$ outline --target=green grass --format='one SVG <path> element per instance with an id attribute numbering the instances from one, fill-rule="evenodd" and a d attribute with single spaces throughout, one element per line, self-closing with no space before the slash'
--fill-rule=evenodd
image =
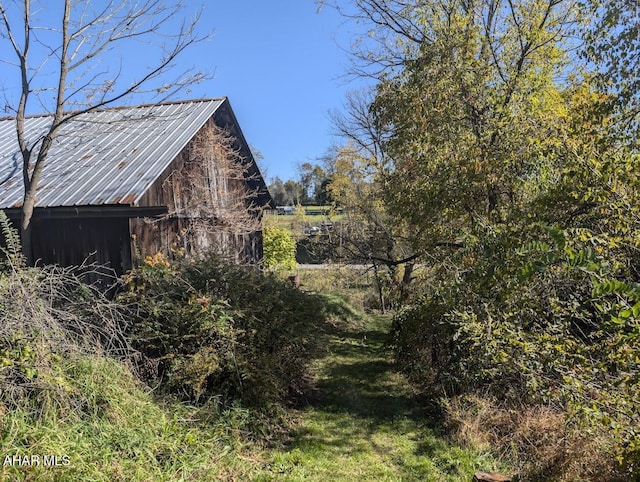
<path id="1" fill-rule="evenodd" d="M 320 338 L 321 349 L 312 362 L 314 382 L 303 407 L 277 412 L 281 423 L 241 408 L 225 408 L 214 402 L 197 407 L 158 397 L 134 377 L 126 366 L 116 361 L 96 356 L 69 356 L 59 362 L 60 389 L 65 393 L 32 395 L 25 400 L 36 400 L 33 405 L 0 403 L 0 455 L 55 455 L 68 458 L 70 464 L 57 467 L 1 465 L 0 481 L 203 481 L 218 480 L 295 481 L 299 480 L 380 481 L 418 480 L 437 481 L 469 481 L 476 470 L 494 470 L 502 468 L 489 455 L 454 446 L 441 432 L 429 403 L 420 398 L 393 365 L 391 355 L 385 343 L 390 321 L 388 317 L 368 316 L 336 294 L 324 293 L 323 297 L 328 321 L 319 333 L 316 326 L 309 331 Z M 364 291 L 364 280 L 348 278 L 347 293 Z"/>
<path id="2" fill-rule="evenodd" d="M 395 370 L 385 343 L 389 320 L 385 317 L 370 317 L 359 324 L 339 325 L 327 335 L 326 354 L 316 362 L 317 390 L 309 407 L 299 412 L 299 424 L 286 448 L 274 450 L 254 480 L 260 481 L 283 480 L 312 480 L 395 481 L 404 480 L 451 481 L 469 481 L 477 470 L 498 470 L 499 464 L 488 455 L 454 446 L 435 427 L 434 420 L 426 402 L 421 403 L 403 376 Z"/>
<path id="3" fill-rule="evenodd" d="M 374 285 L 374 275 L 372 270 L 362 269 L 356 269 L 344 266 L 334 265 L 327 269 L 313 268 L 298 268 L 298 272 L 302 289 L 309 292 L 322 293 L 326 296 L 331 296 L 343 303 L 345 299 L 349 299 L 349 304 L 361 313 L 369 310 L 371 305 L 375 304 L 377 300 Z"/>
<path id="4" fill-rule="evenodd" d="M 233 463 L 229 455 L 240 447 L 240 433 L 247 414 L 241 410 L 216 413 L 215 406 L 196 408 L 174 403 L 158 401 L 117 361 L 94 357 L 64 363 L 64 376 L 73 382 L 68 405 L 44 405 L 38 412 L 31 412 L 25 407 L 0 411 L 0 453 L 4 462 L 5 456 L 50 456 L 67 457 L 69 463 L 54 467 L 41 465 L 23 466 L 1 464 L 0 469 L 0 480 L 75 481 L 151 481 L 212 480 L 220 473 L 220 460 L 228 466 Z M 241 472 L 238 466 L 234 471 Z"/>

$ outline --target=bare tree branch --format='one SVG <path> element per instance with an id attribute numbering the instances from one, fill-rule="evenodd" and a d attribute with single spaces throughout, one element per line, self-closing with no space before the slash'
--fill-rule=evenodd
<path id="1" fill-rule="evenodd" d="M 187 148 L 183 163 L 170 174 L 164 182 L 172 187 L 166 191 L 172 193 L 169 211 L 165 216 L 146 221 L 150 223 L 158 223 L 178 218 L 189 233 L 188 239 L 208 239 L 218 249 L 234 256 L 235 241 L 243 236 L 252 234 L 261 229 L 260 211 L 264 208 L 257 205 L 258 191 L 250 187 L 254 178 L 249 172 L 247 160 L 242 157 L 236 146 L 236 139 L 225 130 L 211 123 L 200 131 Z"/>
<path id="2" fill-rule="evenodd" d="M 210 34 L 199 34 L 197 28 L 201 13 L 174 29 L 173 25 L 184 6 L 181 2 L 166 2 L 162 0 L 111 0 L 99 3 L 74 0 L 64 0 L 61 13 L 56 11 L 57 5 L 35 14 L 31 12 L 31 0 L 23 0 L 12 5 L 0 0 L 0 43 L 4 38 L 9 44 L 18 62 L 2 61 L 17 65 L 22 84 L 16 101 L 11 103 L 11 96 L 6 89 L 4 95 L 8 107 L 16 113 L 16 134 L 22 157 L 24 192 L 21 223 L 25 255 L 31 257 L 31 219 L 35 205 L 39 180 L 46 163 L 49 151 L 56 139 L 62 125 L 83 114 L 121 102 L 135 95 L 148 94 L 158 100 L 165 100 L 185 87 L 208 78 L 206 73 L 185 71 L 167 77 L 175 68 L 175 61 L 191 46 L 209 38 Z M 144 40 L 146 47 L 155 40 L 160 53 L 148 68 L 133 79 L 125 80 L 122 76 L 124 70 L 122 64 L 113 72 L 113 52 L 136 40 Z M 32 96 L 47 110 L 52 111 L 51 121 L 45 133 L 36 139 L 27 139 L 24 122 Z M 40 51 L 32 66 L 30 56 L 33 36 Z M 51 79 L 50 72 L 45 72 L 45 66 L 52 66 L 57 75 L 55 81 L 47 84 Z M 22 4 L 21 20 L 11 14 Z M 52 95 L 51 100 L 39 94 Z M 15 33 L 24 30 L 22 37 Z M 102 62 L 106 66 L 97 68 Z"/>

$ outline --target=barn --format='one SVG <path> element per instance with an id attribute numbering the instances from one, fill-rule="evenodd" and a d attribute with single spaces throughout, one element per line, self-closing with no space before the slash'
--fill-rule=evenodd
<path id="1" fill-rule="evenodd" d="M 268 190 L 227 98 L 214 98 L 98 110 L 80 115 L 63 125 L 50 151 L 38 188 L 33 221 L 33 258 L 40 263 L 76 266 L 88 261 L 109 267 L 118 274 L 125 272 L 139 258 L 160 253 L 170 258 L 177 255 L 194 256 L 212 249 L 224 252 L 239 262 L 258 262 L 262 257 L 261 219 L 263 209 L 272 203 Z M 21 157 L 15 135 L 15 118 L 0 119 L 0 206 L 15 225 L 19 225 L 23 193 Z M 52 119 L 46 115 L 28 117 L 25 122 L 28 139 L 36 139 L 45 132 Z"/>

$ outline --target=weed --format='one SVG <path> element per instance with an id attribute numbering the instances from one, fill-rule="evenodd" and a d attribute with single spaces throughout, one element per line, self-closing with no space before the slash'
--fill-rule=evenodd
<path id="1" fill-rule="evenodd" d="M 0 452 L 5 456 L 27 456 L 35 462 L 30 465 L 11 463 L 0 466 L 0 479 L 5 480 L 72 481 L 144 481 L 193 479 L 208 480 L 215 478 L 220 470 L 216 463 L 232 450 L 239 449 L 239 439 L 233 434 L 246 432 L 246 415 L 238 410 L 221 412 L 213 405 L 197 408 L 170 401 L 160 402 L 117 361 L 95 356 L 67 359 L 60 366 L 60 374 L 69 384 L 75 403 L 74 407 L 48 407 L 38 413 L 19 406 L 0 415 Z M 58 466 L 45 465 L 44 455 L 56 457 Z"/>

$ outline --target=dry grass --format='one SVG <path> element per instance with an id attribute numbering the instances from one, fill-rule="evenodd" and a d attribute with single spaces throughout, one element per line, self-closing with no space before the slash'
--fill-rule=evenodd
<path id="1" fill-rule="evenodd" d="M 605 434 L 593 434 L 569 429 L 564 414 L 546 406 L 502 407 L 496 400 L 475 396 L 452 398 L 446 402 L 447 416 L 453 435 L 458 442 L 478 450 L 492 450 L 500 458 L 508 461 L 514 469 L 514 480 L 538 482 L 547 481 L 567 482 L 572 481 L 597 481 L 606 480 L 610 482 L 628 480 L 624 474 L 617 474 L 615 462 L 609 451 L 609 442 Z"/>
<path id="2" fill-rule="evenodd" d="M 6 216 L 0 212 L 0 227 L 4 240 L 4 246 L 0 246 L 0 403 L 10 408 L 32 409 L 36 413 L 45 407 L 52 406 L 74 409 L 83 402 L 78 400 L 71 382 L 62 376 L 63 366 L 66 360 L 94 356 L 111 356 L 123 359 L 133 354 L 124 332 L 126 323 L 122 307 L 108 299 L 99 288 L 83 283 L 84 278 L 101 274 L 96 265 L 85 265 L 74 269 L 49 266 L 30 268 L 20 251 L 19 238 L 10 226 Z"/>
<path id="3" fill-rule="evenodd" d="M 302 290 L 319 293 L 332 293 L 343 297 L 355 308 L 360 311 L 370 311 L 372 300 L 375 300 L 374 277 L 371 270 L 356 268 L 336 264 L 326 268 L 297 268 Z"/>

